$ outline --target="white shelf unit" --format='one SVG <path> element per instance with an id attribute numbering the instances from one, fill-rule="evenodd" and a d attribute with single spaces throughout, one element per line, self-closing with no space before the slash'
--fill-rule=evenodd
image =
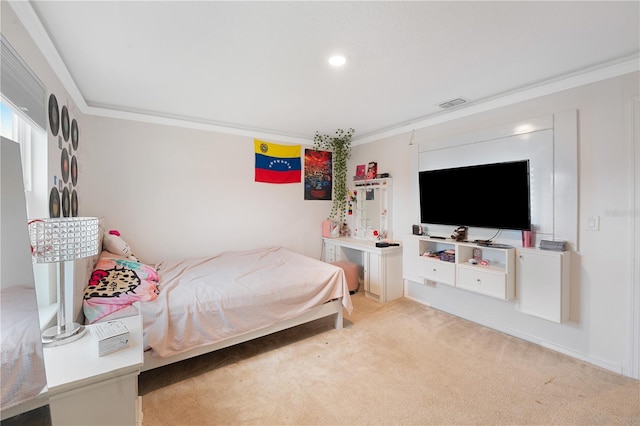
<path id="1" fill-rule="evenodd" d="M 419 237 L 417 246 L 418 252 L 413 251 L 417 264 L 417 271 L 405 273 L 405 278 L 412 279 L 410 275 L 415 275 L 425 280 L 452 286 L 496 298 L 506 300 L 513 299 L 515 295 L 515 249 L 479 246 L 473 243 L 459 242 L 450 239 L 444 240 Z M 438 257 L 430 257 L 423 255 L 427 252 L 438 253 L 446 250 L 452 251 L 454 257 L 453 261 L 442 260 Z M 468 262 L 473 256 L 474 249 L 480 249 L 482 253 L 482 259 L 489 261 L 488 265 L 472 264 Z M 411 261 L 409 255 L 405 253 L 405 260 Z M 415 250 L 416 245 L 412 244 Z M 405 250 L 409 250 L 408 246 Z"/>

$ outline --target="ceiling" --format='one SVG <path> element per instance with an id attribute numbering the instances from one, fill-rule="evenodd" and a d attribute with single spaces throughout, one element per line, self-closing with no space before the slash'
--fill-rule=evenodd
<path id="1" fill-rule="evenodd" d="M 371 138 L 394 129 L 403 129 L 432 117 L 444 115 L 585 72 L 631 62 L 638 69 L 640 45 L 640 2 L 589 1 L 585 2 L 379 1 L 372 2 L 340 1 L 246 1 L 30 1 L 36 23 L 44 29 L 75 89 L 70 91 L 76 102 L 94 114 L 140 114 L 308 140 L 317 132 L 331 134 L 338 128 L 355 128 L 357 138 Z M 339 69 L 327 64 L 328 57 L 337 52 L 346 56 L 348 63 Z M 437 105 L 460 96 L 469 103 L 445 110 Z"/>

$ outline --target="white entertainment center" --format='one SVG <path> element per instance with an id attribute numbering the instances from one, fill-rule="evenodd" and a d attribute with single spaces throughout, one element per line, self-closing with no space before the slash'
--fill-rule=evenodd
<path id="1" fill-rule="evenodd" d="M 520 312 L 558 323 L 568 320 L 569 310 L 570 266 L 571 251 L 560 252 L 530 248 L 514 247 L 508 248 L 483 246 L 470 242 L 459 242 L 452 239 L 434 239 L 426 236 L 408 235 L 404 239 L 403 268 L 405 280 L 428 286 L 446 285 L 504 301 L 515 300 Z M 487 261 L 487 265 L 470 263 L 469 259 L 474 259 L 474 249 L 480 249 L 481 260 Z M 444 260 L 440 258 L 437 253 L 449 251 Z"/>
<path id="2" fill-rule="evenodd" d="M 559 252 L 522 246 L 521 231 L 477 227 L 469 229 L 464 242 L 449 238 L 456 226 L 466 224 L 437 225 L 421 222 L 423 235 L 406 235 L 403 239 L 403 273 L 406 297 L 479 323 L 537 342 L 537 334 L 557 335 L 562 332 L 551 324 L 571 321 L 571 306 L 578 304 L 577 299 L 570 303 L 570 297 L 579 297 L 579 293 L 570 294 L 572 253 L 578 251 L 577 196 L 577 110 L 569 110 L 452 137 L 446 140 L 419 143 L 413 148 L 409 169 L 419 178 L 419 172 L 525 160 L 529 162 L 530 184 L 530 213 L 535 247 L 541 240 L 566 241 L 566 252 Z M 442 182 L 452 189 L 451 196 L 464 199 L 469 190 L 486 194 L 486 201 L 469 204 L 467 213 L 473 220 L 474 211 L 483 214 L 494 205 L 494 197 L 509 198 L 508 188 L 488 187 L 481 182 Z M 425 205 L 420 205 L 420 199 L 413 199 L 412 211 L 421 212 L 421 208 L 443 209 L 447 206 L 427 196 Z M 484 259 L 486 264 L 472 263 L 474 249 L 481 249 L 480 260 Z M 420 194 L 418 178 L 411 182 L 410 193 Z M 494 245 L 477 245 L 475 240 L 492 240 Z M 435 254 L 446 250 L 452 255 L 441 258 Z M 533 317 L 547 320 L 542 323 Z"/>

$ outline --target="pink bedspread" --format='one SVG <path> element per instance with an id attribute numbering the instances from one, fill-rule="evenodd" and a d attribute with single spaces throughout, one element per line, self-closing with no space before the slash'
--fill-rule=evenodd
<path id="1" fill-rule="evenodd" d="M 351 313 L 352 305 L 343 269 L 280 247 L 272 247 L 253 251 L 226 252 L 210 257 L 185 259 L 176 261 L 166 261 L 158 264 L 160 295 L 153 301 L 137 302 L 144 321 L 145 344 L 153 350 L 155 356 L 166 357 L 262 328 L 305 312 L 328 301 L 341 297 L 344 308 Z"/>

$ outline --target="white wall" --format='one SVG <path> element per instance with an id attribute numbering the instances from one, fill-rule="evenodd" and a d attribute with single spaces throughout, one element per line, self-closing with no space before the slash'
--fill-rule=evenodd
<path id="1" fill-rule="evenodd" d="M 329 214 L 331 201 L 304 201 L 303 183 L 289 184 L 270 184 L 254 182 L 254 142 L 249 137 L 100 117 L 89 117 L 83 136 L 88 154 L 80 169 L 89 189 L 83 193 L 86 214 L 104 217 L 105 229 L 118 229 L 139 259 L 151 262 L 174 257 L 201 256 L 228 250 L 250 249 L 263 246 L 281 245 L 316 258 L 321 256 L 321 223 Z"/>
<path id="2" fill-rule="evenodd" d="M 522 314 L 515 310 L 512 302 L 503 302 L 449 287 L 408 284 L 409 296 L 419 301 L 552 348 L 620 373 L 630 374 L 630 348 L 632 337 L 630 296 L 634 285 L 633 281 L 632 234 L 634 216 L 639 213 L 633 211 L 633 147 L 628 135 L 630 127 L 628 107 L 632 98 L 639 93 L 639 73 L 634 73 L 415 131 L 412 143 L 438 148 L 455 136 L 566 110 L 578 110 L 578 230 L 579 250 L 574 258 L 571 292 L 571 317 L 568 323 L 556 324 Z M 394 179 L 394 236 L 400 240 L 403 233 L 411 233 L 411 225 L 419 222 L 417 179 L 409 170 L 416 170 L 416 152 L 408 146 L 412 134 L 404 134 L 374 143 L 354 147 L 349 171 L 356 170 L 354 165 L 377 160 L 379 171 L 389 171 Z M 600 216 L 600 231 L 587 231 L 585 221 L 591 216 Z"/>

